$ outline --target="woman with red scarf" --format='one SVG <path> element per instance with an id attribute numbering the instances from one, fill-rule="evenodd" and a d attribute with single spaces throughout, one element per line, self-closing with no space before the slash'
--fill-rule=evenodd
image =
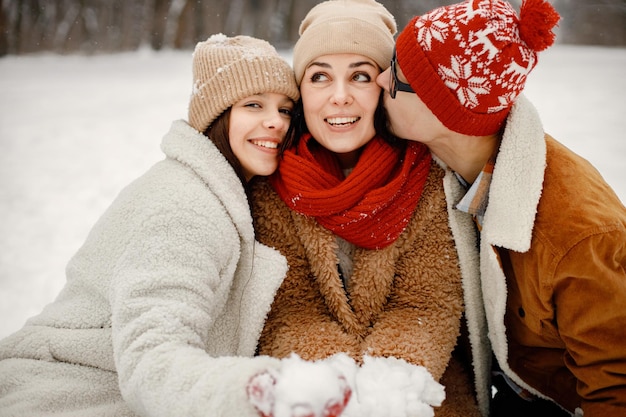
<path id="1" fill-rule="evenodd" d="M 308 360 L 322 359 L 341 352 L 346 353 L 359 363 L 367 356 L 400 358 L 412 364 L 424 366 L 446 389 L 446 401 L 434 411 L 437 416 L 480 416 L 473 392 L 471 378 L 453 354 L 460 333 L 464 307 L 463 286 L 457 253 L 449 224 L 442 180 L 444 172 L 432 159 L 426 147 L 419 143 L 387 138 L 376 77 L 388 67 L 392 56 L 396 26 L 393 16 L 381 5 L 372 0 L 326 1 L 315 6 L 303 20 L 293 57 L 294 67 L 302 98 L 296 107 L 292 121 L 292 141 L 273 176 L 254 185 L 252 204 L 258 241 L 276 248 L 287 258 L 289 270 L 275 298 L 259 342 L 259 353 L 283 358 L 294 352 Z"/>

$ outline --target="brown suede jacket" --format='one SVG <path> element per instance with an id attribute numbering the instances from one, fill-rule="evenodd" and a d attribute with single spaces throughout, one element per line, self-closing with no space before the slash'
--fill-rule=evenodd
<path id="1" fill-rule="evenodd" d="M 354 269 L 349 288 L 344 288 L 338 272 L 337 246 L 336 237 L 312 218 L 301 215 L 289 209 L 266 181 L 258 181 L 253 188 L 253 210 L 258 241 L 279 250 L 288 259 L 289 271 L 276 296 L 260 340 L 259 353 L 279 357 L 295 352 L 305 359 L 315 360 L 343 351 L 358 361 L 365 355 L 402 358 L 411 363 L 424 366 L 446 386 L 447 397 L 444 405 L 436 410 L 436 416 L 479 416 L 471 381 L 461 364 L 450 359 L 459 335 L 463 310 L 463 290 L 457 254 L 448 222 L 447 207 L 442 183 L 444 172 L 434 161 L 421 199 L 410 223 L 394 244 L 379 250 L 355 249 Z"/>
<path id="2" fill-rule="evenodd" d="M 520 95 L 508 119 L 493 174 L 489 195 L 489 204 L 483 220 L 480 243 L 480 278 L 490 340 L 499 365 L 509 378 L 535 395 L 553 400 L 573 414 L 578 407 L 588 417 L 626 416 L 626 208 L 597 171 L 588 162 L 545 134 L 535 109 L 525 97 Z M 459 252 L 476 248 L 476 240 L 462 234 L 454 234 Z M 458 182 L 449 170 L 444 181 L 448 190 L 458 187 Z M 475 363 L 486 363 L 487 358 L 475 358 Z M 447 196 L 450 202 L 458 201 L 458 197 Z"/>

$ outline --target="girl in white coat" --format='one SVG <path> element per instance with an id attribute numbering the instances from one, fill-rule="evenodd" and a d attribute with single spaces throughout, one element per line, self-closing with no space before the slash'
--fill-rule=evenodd
<path id="1" fill-rule="evenodd" d="M 259 414 L 247 400 L 246 385 L 255 374 L 281 366 L 278 359 L 254 356 L 264 320 L 288 266 L 280 253 L 255 241 L 245 184 L 255 175 L 269 175 L 277 168 L 279 147 L 289 126 L 293 103 L 300 96 L 290 67 L 267 42 L 244 36 L 215 35 L 197 45 L 193 57 L 193 91 L 189 107 L 189 121 L 175 121 L 160 145 L 166 157 L 123 190 L 95 226 L 67 268 L 67 284 L 56 300 L 20 330 L 0 343 L 0 416 L 255 416 Z"/>

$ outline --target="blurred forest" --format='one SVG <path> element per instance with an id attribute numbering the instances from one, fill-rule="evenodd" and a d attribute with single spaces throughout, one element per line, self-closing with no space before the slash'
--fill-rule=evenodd
<path id="1" fill-rule="evenodd" d="M 78 53 L 89 54 L 136 50 L 143 47 L 155 49 L 193 49 L 196 43 L 215 33 L 253 35 L 267 40 L 279 48 L 289 48 L 297 41 L 299 24 L 307 12 L 320 1 L 309 0 L 0 0 L 0 56 L 48 51 L 63 54 Z M 615 46 L 626 47 L 626 0 L 551 0 L 562 17 L 557 33 L 557 43 Z M 396 18 L 400 31 L 415 14 L 421 14 L 441 5 L 454 3 L 460 0 L 380 0 Z M 518 11 L 522 0 L 510 0 Z"/>

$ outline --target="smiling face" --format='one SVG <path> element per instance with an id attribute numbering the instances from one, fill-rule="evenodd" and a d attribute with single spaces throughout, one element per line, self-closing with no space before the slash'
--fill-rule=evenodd
<path id="1" fill-rule="evenodd" d="M 229 142 L 233 152 L 241 164 L 246 181 L 257 175 L 264 176 L 270 175 L 276 170 L 278 163 L 279 146 L 284 139 L 289 125 L 294 104 L 292 100 L 283 94 L 271 93 L 265 93 L 247 97 L 234 104 L 231 109 L 229 124 Z"/>
<path id="2" fill-rule="evenodd" d="M 375 136 L 374 117 L 381 89 L 375 82 L 380 71 L 378 66 L 372 59 L 356 54 L 333 54 L 320 56 L 311 62 L 306 69 L 300 87 L 305 120 L 311 135 L 325 148 L 337 154 L 343 168 L 352 168 L 358 159 L 361 148 Z"/>

